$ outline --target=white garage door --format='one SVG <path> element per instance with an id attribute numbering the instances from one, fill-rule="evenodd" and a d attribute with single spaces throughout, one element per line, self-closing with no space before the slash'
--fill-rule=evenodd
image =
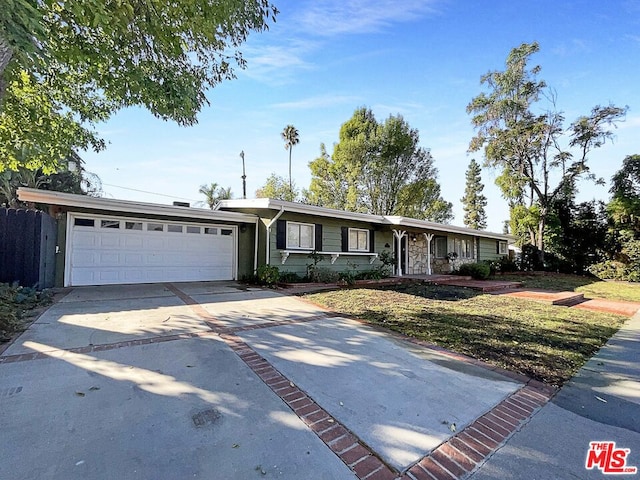
<path id="1" fill-rule="evenodd" d="M 74 214 L 69 216 L 69 223 L 65 275 L 66 286 L 164 282 L 230 280 L 235 278 L 236 255 L 235 244 L 236 228 L 232 226 L 208 225 L 163 221 L 145 220 Z"/>

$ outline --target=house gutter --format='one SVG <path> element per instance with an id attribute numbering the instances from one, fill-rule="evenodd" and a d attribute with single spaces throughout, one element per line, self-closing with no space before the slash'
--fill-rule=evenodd
<path id="1" fill-rule="evenodd" d="M 272 220 L 267 224 L 266 231 L 266 264 L 269 265 L 270 263 L 270 234 L 271 228 L 280 217 L 285 211 L 285 207 L 283 205 L 280 210 Z"/>

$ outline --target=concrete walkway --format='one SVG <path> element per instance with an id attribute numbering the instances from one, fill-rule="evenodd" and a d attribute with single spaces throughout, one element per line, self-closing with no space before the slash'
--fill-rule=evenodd
<path id="1" fill-rule="evenodd" d="M 205 478 L 358 479 L 367 480 L 461 478 L 473 471 L 547 402 L 551 392 L 528 379 L 440 349 L 430 347 L 331 314 L 297 298 L 262 289 L 247 289 L 231 282 L 77 288 L 43 315 L 0 356 L 0 456 L 0 479 Z"/>
<path id="2" fill-rule="evenodd" d="M 585 463 L 590 442 L 615 442 L 617 448 L 629 449 L 626 466 L 640 468 L 640 313 L 637 313 L 592 359 L 588 361 L 573 379 L 560 390 L 553 400 L 544 407 L 483 465 L 470 477 L 474 480 L 505 479 L 552 479 L 565 480 L 606 478 L 600 469 L 586 470 Z M 630 475 L 621 475 L 621 478 L 638 478 L 640 474 Z"/>

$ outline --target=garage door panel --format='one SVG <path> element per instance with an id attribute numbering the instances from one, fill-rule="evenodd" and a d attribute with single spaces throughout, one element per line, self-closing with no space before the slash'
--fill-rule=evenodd
<path id="1" fill-rule="evenodd" d="M 184 281 L 226 280 L 235 278 L 235 235 L 206 234 L 201 232 L 223 231 L 219 226 L 183 226 L 182 231 L 168 232 L 168 222 L 164 222 L 164 230 L 148 230 L 148 225 L 144 225 L 142 230 L 107 228 L 101 228 L 102 222 L 119 222 L 120 226 L 132 222 L 126 219 L 110 218 L 106 220 L 101 217 L 96 219 L 95 227 L 85 226 L 75 226 L 71 222 L 70 249 L 68 257 L 70 261 L 68 281 L 70 285 L 84 285 Z M 156 228 L 161 222 L 153 221 Z"/>
<path id="2" fill-rule="evenodd" d="M 98 242 L 98 235 L 93 232 L 87 232 L 82 230 L 74 232 L 74 244 L 83 247 L 95 247 Z"/>
<path id="3" fill-rule="evenodd" d="M 140 235 L 132 235 L 126 234 L 128 235 L 123 236 L 122 243 L 123 246 L 129 249 L 136 249 L 144 247 L 144 238 Z"/>
<path id="4" fill-rule="evenodd" d="M 124 260 L 126 265 L 142 265 L 143 263 L 144 255 L 141 253 L 125 253 L 124 256 Z"/>
<path id="5" fill-rule="evenodd" d="M 99 241 L 100 247 L 105 248 L 116 248 L 120 247 L 120 243 L 119 232 L 114 232 L 108 231 L 106 232 L 100 232 L 99 237 Z"/>
<path id="6" fill-rule="evenodd" d="M 151 232 L 149 235 L 149 237 L 144 239 L 144 243 L 145 243 L 144 247 L 151 250 L 156 249 L 164 249 L 164 241 L 162 237 L 157 237 L 162 234 Z"/>
<path id="7" fill-rule="evenodd" d="M 77 265 L 79 267 L 83 267 L 87 266 L 90 267 L 95 266 L 96 262 L 94 258 L 95 256 L 93 252 L 82 251 L 82 252 L 75 251 L 72 256 L 72 261 L 73 265 Z"/>

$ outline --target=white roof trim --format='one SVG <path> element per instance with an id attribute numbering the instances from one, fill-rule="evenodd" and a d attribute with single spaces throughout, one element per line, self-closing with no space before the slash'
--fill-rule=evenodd
<path id="1" fill-rule="evenodd" d="M 370 223 L 377 223 L 386 224 L 385 220 L 383 216 L 373 215 L 362 213 L 339 210 L 287 201 L 264 198 L 259 198 L 255 199 L 221 200 L 216 208 L 218 209 L 231 208 L 265 209 L 279 210 L 284 207 L 285 212 L 298 213 L 328 217 L 345 219 Z"/>
<path id="2" fill-rule="evenodd" d="M 17 190 L 19 200 L 29 202 L 80 208 L 84 208 L 105 211 L 176 217 L 249 223 L 257 223 L 258 217 L 252 214 L 234 212 L 214 211 L 208 209 L 176 206 L 115 199 L 111 199 L 27 188 L 22 187 Z"/>
<path id="3" fill-rule="evenodd" d="M 406 227 L 418 228 L 453 233 L 491 238 L 507 241 L 512 239 L 510 235 L 473 229 L 469 228 L 443 224 L 405 217 L 399 216 L 386 216 L 385 219 L 387 219 L 391 224 Z"/>
<path id="4" fill-rule="evenodd" d="M 432 222 L 400 216 L 383 216 L 338 210 L 293 202 L 264 198 L 252 199 L 222 200 L 215 209 L 235 208 L 242 209 L 264 209 L 279 210 L 283 208 L 288 212 L 344 219 L 393 226 L 423 229 L 489 238 L 507 241 L 511 241 L 513 237 L 509 235 Z"/>

